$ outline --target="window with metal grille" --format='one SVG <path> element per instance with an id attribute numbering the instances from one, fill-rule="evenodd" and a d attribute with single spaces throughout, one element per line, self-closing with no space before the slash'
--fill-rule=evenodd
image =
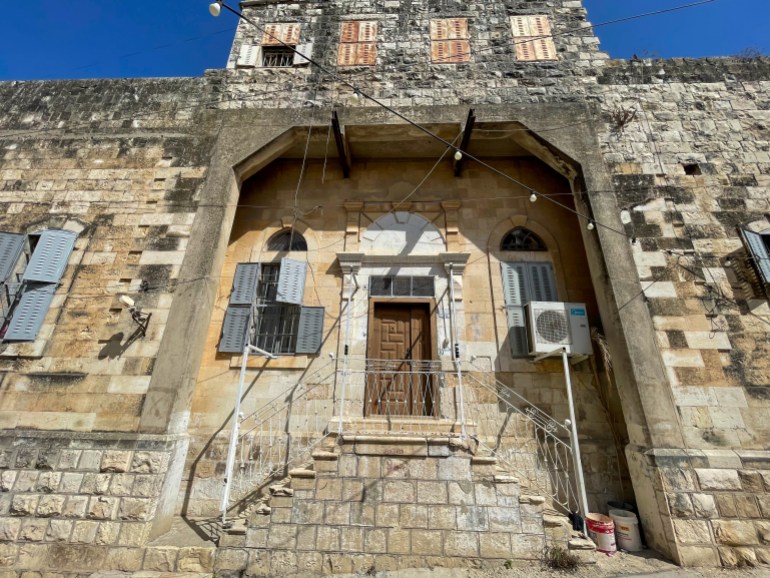
<path id="1" fill-rule="evenodd" d="M 267 250 L 272 251 L 307 251 L 307 243 L 305 239 L 300 233 L 293 229 L 288 228 L 280 231 L 271 237 L 268 241 L 267 246 Z"/>
<path id="2" fill-rule="evenodd" d="M 556 60 L 557 54 L 551 30 L 550 17 L 543 15 L 532 15 L 530 16 L 511 16 L 511 22 L 516 60 L 521 61 Z"/>
<path id="3" fill-rule="evenodd" d="M 756 232 L 745 229 L 738 229 L 746 251 L 733 265 L 733 269 L 741 285 L 742 292 L 745 299 L 759 298 L 764 299 L 770 297 L 770 229 L 760 232 Z"/>
<path id="4" fill-rule="evenodd" d="M 435 19 L 430 21 L 431 62 L 438 64 L 449 64 L 470 62 L 470 50 L 468 24 L 468 18 L 453 18 L 449 19 Z"/>
<path id="5" fill-rule="evenodd" d="M 30 235 L 0 232 L 0 339 L 7 341 L 34 341 L 41 327 L 61 278 L 65 270 L 77 236 L 74 232 L 53 229 Z"/>
<path id="6" fill-rule="evenodd" d="M 294 61 L 294 53 L 291 49 L 281 46 L 263 46 L 262 51 L 262 67 L 291 67 Z"/>
<path id="7" fill-rule="evenodd" d="M 528 229 L 523 227 L 516 227 L 507 233 L 501 241 L 500 250 L 505 251 L 548 251 L 547 247 L 540 237 Z"/>
<path id="8" fill-rule="evenodd" d="M 433 277 L 425 276 L 374 276 L 370 278 L 370 296 L 377 297 L 434 297 L 435 293 L 435 282 Z"/>
<path id="9" fill-rule="evenodd" d="M 322 342 L 325 311 L 323 307 L 312 307 L 300 305 L 303 299 L 306 270 L 306 262 L 283 258 L 280 263 L 239 263 L 236 268 L 231 294 L 223 325 L 219 348 L 221 353 L 241 353 L 248 342 L 264 352 L 280 354 L 318 353 Z"/>

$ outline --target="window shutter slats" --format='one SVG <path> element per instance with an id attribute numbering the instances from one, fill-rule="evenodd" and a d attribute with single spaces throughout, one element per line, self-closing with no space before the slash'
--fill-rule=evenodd
<path id="1" fill-rule="evenodd" d="M 23 280 L 31 282 L 52 283 L 58 283 L 62 276 L 75 243 L 76 236 L 73 232 L 58 230 L 47 230 L 41 234 L 32 256 L 23 276 Z"/>
<path id="2" fill-rule="evenodd" d="M 283 25 L 275 23 L 265 24 L 263 36 L 262 45 L 272 46 L 273 45 L 280 45 L 280 41 L 283 40 Z"/>
<path id="3" fill-rule="evenodd" d="M 345 44 L 340 44 L 338 51 L 338 66 L 352 66 L 356 64 L 357 49 L 358 45 L 355 43 L 347 43 Z"/>
<path id="4" fill-rule="evenodd" d="M 457 40 L 449 42 L 450 58 L 449 62 L 456 63 L 469 62 L 470 58 L 470 50 L 469 41 L 465 40 Z"/>
<path id="5" fill-rule="evenodd" d="M 430 25 L 430 36 L 431 40 L 445 40 L 449 38 L 449 24 L 447 20 L 442 19 L 440 20 L 431 20 Z"/>
<path id="6" fill-rule="evenodd" d="M 377 34 L 377 23 L 372 21 L 363 21 L 359 23 L 358 37 L 357 38 L 359 42 L 375 42 Z"/>
<path id="7" fill-rule="evenodd" d="M 436 41 L 431 43 L 431 54 L 432 62 L 441 64 L 450 62 L 450 50 L 448 41 Z"/>
<path id="8" fill-rule="evenodd" d="M 529 22 L 528 18 L 525 16 L 511 16 L 511 25 L 514 37 L 527 37 L 533 35 L 530 31 Z"/>
<path id="9" fill-rule="evenodd" d="M 241 67 L 253 67 L 257 65 L 260 47 L 250 44 L 246 45 L 241 45 L 239 55 L 236 66 Z"/>
<path id="10" fill-rule="evenodd" d="M 230 293 L 229 305 L 250 305 L 255 301 L 260 272 L 260 265 L 257 263 L 239 263 L 236 267 L 231 294 Z"/>
<path id="11" fill-rule="evenodd" d="M 251 308 L 244 306 L 232 306 L 227 308 L 223 325 L 222 334 L 219 346 L 219 352 L 228 353 L 239 353 L 243 351 L 245 346 L 249 327 Z"/>
<path id="12" fill-rule="evenodd" d="M 341 26 L 340 37 L 340 43 L 353 43 L 358 41 L 359 37 L 359 21 L 349 21 L 347 22 L 343 22 Z"/>
<path id="13" fill-rule="evenodd" d="M 448 19 L 448 39 L 468 39 L 468 26 L 467 19 L 463 18 Z"/>
<path id="14" fill-rule="evenodd" d="M 43 321 L 52 301 L 56 288 L 55 284 L 47 284 L 39 285 L 35 284 L 26 287 L 15 309 L 4 338 L 8 341 L 34 341 L 42 325 Z"/>
<path id="15" fill-rule="evenodd" d="M 0 282 L 6 281 L 11 274 L 20 256 L 24 246 L 25 240 L 25 235 L 7 233 L 0 233 Z"/>
<path id="16" fill-rule="evenodd" d="M 301 25 L 297 23 L 291 24 L 283 24 L 283 37 L 282 39 L 285 44 L 295 45 L 299 44 L 300 36 Z"/>
<path id="17" fill-rule="evenodd" d="M 535 41 L 535 52 L 537 60 L 552 60 L 556 57 L 554 49 L 553 42 L 548 38 L 541 38 Z"/>
<path id="18" fill-rule="evenodd" d="M 299 66 L 306 65 L 310 64 L 309 60 L 303 56 L 305 56 L 312 58 L 313 47 L 313 43 L 304 43 L 306 44 L 301 44 L 296 47 L 297 51 L 293 56 L 293 66 Z"/>
<path id="19" fill-rule="evenodd" d="M 531 285 L 530 298 L 533 301 L 558 301 L 558 297 L 556 292 L 555 281 L 551 263 L 532 263 L 528 265 L 529 271 L 530 287 Z"/>
<path id="20" fill-rule="evenodd" d="M 376 43 L 372 42 L 362 43 L 357 44 L 357 50 L 355 62 L 358 65 L 374 65 L 376 62 Z"/>
<path id="21" fill-rule="evenodd" d="M 537 60 L 536 53 L 536 49 L 534 41 L 523 38 L 516 39 L 515 50 L 516 60 L 521 61 L 528 61 Z"/>
<path id="22" fill-rule="evenodd" d="M 319 351 L 322 341 L 325 310 L 323 307 L 301 307 L 299 320 L 299 324 L 295 352 L 300 353 L 314 354 Z"/>
<path id="23" fill-rule="evenodd" d="M 742 234 L 745 239 L 746 245 L 752 257 L 763 282 L 767 284 L 770 283 L 770 253 L 763 239 L 763 235 L 747 230 L 742 230 Z"/>
<path id="24" fill-rule="evenodd" d="M 516 59 L 520 61 L 557 60 L 556 50 L 551 31 L 550 17 L 543 15 L 533 16 L 511 16 L 511 23 Z"/>
<path id="25" fill-rule="evenodd" d="M 508 328 L 509 328 L 508 335 L 512 357 L 518 357 L 527 356 L 529 352 L 528 344 L 526 320 L 524 307 L 518 306 L 510 306 L 506 308 L 507 312 Z"/>
<path id="26" fill-rule="evenodd" d="M 531 35 L 540 36 L 551 36 L 551 28 L 549 18 L 546 16 L 541 15 L 539 16 L 532 16 L 531 18 L 530 25 Z"/>
<path id="27" fill-rule="evenodd" d="M 503 284 L 505 301 L 507 306 L 523 306 L 529 302 L 526 275 L 527 270 L 525 264 L 517 263 L 502 263 Z"/>
<path id="28" fill-rule="evenodd" d="M 294 260 L 284 257 L 281 261 L 281 267 L 277 287 L 276 301 L 286 303 L 301 304 L 303 299 L 306 274 L 306 262 Z"/>

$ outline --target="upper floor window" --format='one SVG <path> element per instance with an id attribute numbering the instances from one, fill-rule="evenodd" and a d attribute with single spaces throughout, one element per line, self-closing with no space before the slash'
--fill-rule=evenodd
<path id="1" fill-rule="evenodd" d="M 521 61 L 556 60 L 557 56 L 552 34 L 549 16 L 541 15 L 532 15 L 530 16 L 511 16 L 511 22 L 516 60 Z"/>
<path id="2" fill-rule="evenodd" d="M 521 227 L 516 227 L 507 233 L 501 241 L 500 250 L 505 251 L 548 251 L 547 247 L 540 237 L 528 229 Z"/>
<path id="3" fill-rule="evenodd" d="M 272 251 L 307 251 L 307 244 L 305 238 L 298 232 L 294 229 L 288 228 L 280 231 L 271 237 L 268 241 L 267 246 L 267 250 Z"/>
<path id="4" fill-rule="evenodd" d="M 377 23 L 373 21 L 350 21 L 341 23 L 340 42 L 338 53 L 338 66 L 352 66 L 356 65 L 369 66 L 376 64 L 376 53 Z"/>
<path id="5" fill-rule="evenodd" d="M 56 229 L 52 229 L 29 235 L 9 233 L 0 233 L 0 326 L 0 339 L 4 341 L 35 341 L 56 290 L 65 270 L 77 236 L 74 232 Z"/>
<path id="6" fill-rule="evenodd" d="M 746 250 L 746 259 L 742 262 L 738 262 L 735 267 L 735 272 L 741 281 L 747 283 L 746 292 L 746 298 L 751 298 L 757 296 L 768 298 L 770 286 L 770 229 L 762 232 L 754 232 L 747 229 L 740 229 L 740 234 Z"/>
<path id="7" fill-rule="evenodd" d="M 312 43 L 300 44 L 301 25 L 297 23 L 267 23 L 264 28 L 263 36 L 259 45 L 253 44 L 245 44 L 241 46 L 236 66 L 243 68 L 249 68 L 257 66 L 266 67 L 288 67 L 308 64 L 310 62 L 300 55 L 311 56 L 312 51 Z"/>
<path id="8" fill-rule="evenodd" d="M 325 311 L 323 307 L 308 307 L 302 305 L 306 276 L 306 262 L 283 258 L 280 263 L 239 263 L 236 267 L 231 294 L 223 325 L 219 351 L 226 353 L 241 353 L 248 343 L 269 354 L 316 354 L 321 346 Z"/>
<path id="9" fill-rule="evenodd" d="M 468 26 L 468 20 L 464 18 L 453 18 L 451 19 L 434 19 L 430 21 L 431 61 L 438 64 L 461 63 L 470 62 L 470 48 Z"/>

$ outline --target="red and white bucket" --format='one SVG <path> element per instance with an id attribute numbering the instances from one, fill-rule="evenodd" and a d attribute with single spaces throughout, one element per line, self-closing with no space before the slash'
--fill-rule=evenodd
<path id="1" fill-rule="evenodd" d="M 617 551 L 613 518 L 597 513 L 590 513 L 586 515 L 586 523 L 588 536 L 596 545 L 598 551 L 611 554 Z"/>

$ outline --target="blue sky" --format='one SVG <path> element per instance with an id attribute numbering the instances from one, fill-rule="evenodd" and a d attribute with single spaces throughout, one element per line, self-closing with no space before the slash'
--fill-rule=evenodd
<path id="1" fill-rule="evenodd" d="M 0 40 L 0 80 L 112 77 L 197 76 L 206 69 L 224 67 L 236 23 L 233 16 L 225 12 L 216 20 L 207 13 L 208 0 L 173 1 L 169 0 L 42 0 L 28 2 L 7 1 L 3 7 L 4 26 Z M 770 55 L 770 35 L 767 30 L 770 19 L 770 0 L 716 0 L 709 4 L 677 12 L 596 28 L 604 49 L 614 58 L 629 58 L 634 54 L 659 57 L 732 55 L 748 48 L 755 48 Z M 585 0 L 591 23 L 598 24 L 614 19 L 687 4 L 693 0 Z"/>

